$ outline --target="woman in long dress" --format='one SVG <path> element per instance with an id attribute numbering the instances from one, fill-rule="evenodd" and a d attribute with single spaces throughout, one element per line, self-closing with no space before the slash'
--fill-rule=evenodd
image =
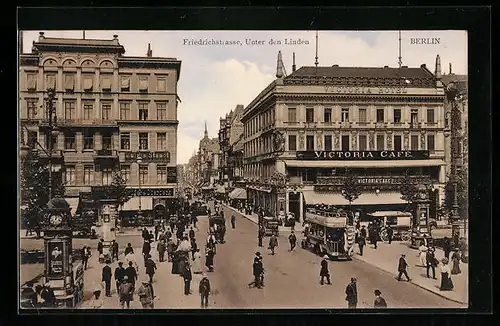
<path id="1" fill-rule="evenodd" d="M 419 248 L 419 259 L 420 265 L 426 267 L 427 265 L 427 252 L 428 248 L 424 245 L 421 245 Z"/>
<path id="2" fill-rule="evenodd" d="M 193 256 L 194 257 L 192 265 L 192 269 L 193 273 L 198 274 L 202 273 L 203 271 L 202 263 L 201 259 L 202 257 L 200 253 L 200 249 L 197 249 Z"/>
<path id="3" fill-rule="evenodd" d="M 448 259 L 444 258 L 442 261 L 441 272 L 441 283 L 440 290 L 443 291 L 449 291 L 453 290 L 453 285 L 452 281 L 450 277 L 451 272 L 448 263 L 449 263 Z"/>
<path id="4" fill-rule="evenodd" d="M 461 258 L 460 256 L 459 249 L 457 248 L 455 248 L 455 250 L 451 257 L 453 265 L 452 267 L 451 274 L 455 275 L 461 273 L 460 266 L 460 262 Z"/>

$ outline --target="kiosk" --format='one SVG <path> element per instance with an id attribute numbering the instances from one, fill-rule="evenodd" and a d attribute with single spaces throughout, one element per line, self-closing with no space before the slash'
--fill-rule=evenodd
<path id="1" fill-rule="evenodd" d="M 97 230 L 98 238 L 104 240 L 103 246 L 104 246 L 103 254 L 104 254 L 103 260 L 106 260 L 107 258 L 111 259 L 111 254 L 110 249 L 112 241 L 116 239 L 116 232 L 118 212 L 117 211 L 117 201 L 114 199 L 99 199 L 98 204 L 98 226 Z"/>

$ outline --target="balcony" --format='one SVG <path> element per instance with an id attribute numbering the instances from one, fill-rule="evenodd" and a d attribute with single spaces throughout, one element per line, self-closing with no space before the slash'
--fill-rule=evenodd
<path id="1" fill-rule="evenodd" d="M 99 160 L 104 160 L 109 159 L 114 160 L 118 160 L 118 151 L 113 149 L 109 149 L 105 148 L 106 149 L 95 150 L 94 157 L 94 159 Z"/>
<path id="2" fill-rule="evenodd" d="M 357 179 L 359 184 L 368 185 L 399 185 L 403 183 L 404 177 L 402 176 L 358 176 Z M 316 185 L 325 185 L 342 186 L 345 180 L 343 176 L 317 176 Z M 421 184 L 428 184 L 431 180 L 429 176 L 421 175 L 419 176 L 410 176 L 410 178 L 414 180 L 414 182 Z"/>

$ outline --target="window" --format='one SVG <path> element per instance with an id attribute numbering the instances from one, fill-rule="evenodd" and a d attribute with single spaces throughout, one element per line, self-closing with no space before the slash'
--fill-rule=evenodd
<path id="1" fill-rule="evenodd" d="M 427 150 L 432 151 L 436 150 L 435 149 L 435 139 L 434 135 L 427 135 Z"/>
<path id="2" fill-rule="evenodd" d="M 167 120 L 167 103 L 156 103 L 157 111 L 157 120 Z"/>
<path id="3" fill-rule="evenodd" d="M 402 147 L 402 142 L 401 135 L 394 135 L 394 150 L 397 151 L 401 151 Z"/>
<path id="4" fill-rule="evenodd" d="M 376 146 L 378 151 L 381 151 L 385 149 L 385 138 L 383 134 L 378 134 L 376 137 Z"/>
<path id="5" fill-rule="evenodd" d="M 166 184 L 167 182 L 167 169 L 166 165 L 161 164 L 162 165 L 158 164 L 160 165 L 157 165 L 157 183 L 160 184 Z"/>
<path id="6" fill-rule="evenodd" d="M 69 101 L 64 103 L 65 109 L 65 120 L 71 120 L 76 118 L 76 103 L 72 101 Z"/>
<path id="7" fill-rule="evenodd" d="M 120 104 L 120 120 L 130 120 L 130 102 L 123 102 L 121 103 Z"/>
<path id="8" fill-rule="evenodd" d="M 130 76 L 122 76 L 121 75 L 120 86 L 121 91 L 130 91 Z"/>
<path id="9" fill-rule="evenodd" d="M 36 131 L 28 131 L 28 145 L 33 146 L 35 145 L 38 139 L 38 132 Z"/>
<path id="10" fill-rule="evenodd" d="M 295 122 L 297 121 L 296 112 L 296 108 L 288 108 L 288 122 Z"/>
<path id="11" fill-rule="evenodd" d="M 158 78 L 157 81 L 157 91 L 160 92 L 166 92 L 167 85 L 166 84 L 166 78 Z"/>
<path id="12" fill-rule="evenodd" d="M 51 145 L 50 143 L 52 149 L 56 149 L 58 144 L 57 143 L 57 136 L 52 135 L 51 139 L 52 139 Z M 44 147 L 48 149 L 49 143 L 49 135 L 45 133 L 44 138 L 46 146 L 47 147 Z M 65 138 L 66 140 L 66 136 L 65 134 Z"/>
<path id="13" fill-rule="evenodd" d="M 377 115 L 377 120 L 375 120 L 379 123 L 384 122 L 384 109 L 377 109 L 376 113 Z"/>
<path id="14" fill-rule="evenodd" d="M 139 133 L 139 150 L 148 150 L 148 133 Z"/>
<path id="15" fill-rule="evenodd" d="M 104 120 L 110 120 L 111 118 L 111 104 L 109 103 L 103 103 L 101 107 L 102 111 L 101 114 L 102 112 L 101 118 Z"/>
<path id="16" fill-rule="evenodd" d="M 36 91 L 37 85 L 37 74 L 27 74 L 27 90 L 30 91 Z"/>
<path id="17" fill-rule="evenodd" d="M 148 182 L 148 166 L 146 165 L 140 165 L 139 168 L 139 179 L 141 184 L 147 184 Z"/>
<path id="18" fill-rule="evenodd" d="M 93 149 L 94 147 L 94 143 L 93 134 L 89 131 L 85 131 L 84 136 L 84 149 Z"/>
<path id="19" fill-rule="evenodd" d="M 92 185 L 94 182 L 94 170 L 93 166 L 84 166 L 84 184 L 87 185 Z"/>
<path id="20" fill-rule="evenodd" d="M 120 139 L 121 149 L 124 150 L 130 150 L 130 133 L 121 133 L 120 135 Z"/>
<path id="21" fill-rule="evenodd" d="M 433 123 L 435 122 L 434 115 L 434 109 L 427 109 L 427 123 Z"/>
<path id="22" fill-rule="evenodd" d="M 91 120 L 94 118 L 93 107 L 94 109 L 93 103 L 84 103 L 83 106 L 84 120 Z"/>
<path id="23" fill-rule="evenodd" d="M 360 108 L 359 111 L 359 122 L 367 122 L 367 112 L 366 108 Z"/>
<path id="24" fill-rule="evenodd" d="M 306 108 L 306 122 L 314 122 L 314 109 L 312 108 Z"/>
<path id="25" fill-rule="evenodd" d="M 112 76 L 108 75 L 102 75 L 102 91 L 105 92 L 110 92 L 111 90 L 111 80 Z"/>
<path id="26" fill-rule="evenodd" d="M 112 182 L 112 169 L 110 168 L 103 168 L 102 171 L 102 185 L 105 186 L 110 185 Z"/>
<path id="27" fill-rule="evenodd" d="M 83 75 L 83 90 L 86 92 L 91 92 L 93 89 L 93 80 L 94 76 L 92 75 Z"/>
<path id="28" fill-rule="evenodd" d="M 75 81 L 75 75 L 73 74 L 65 74 L 64 77 L 64 87 L 65 91 L 69 92 L 73 92 L 74 91 Z"/>
<path id="29" fill-rule="evenodd" d="M 71 134 L 69 133 L 64 135 L 64 149 L 75 149 L 75 134 Z M 54 148 L 53 146 L 52 148 Z"/>
<path id="30" fill-rule="evenodd" d="M 418 123 L 418 109 L 411 109 L 411 125 L 414 126 Z"/>
<path id="31" fill-rule="evenodd" d="M 56 89 L 56 75 L 54 74 L 48 74 L 50 75 L 46 75 L 46 89 Z"/>
<path id="32" fill-rule="evenodd" d="M 142 92 L 148 92 L 148 76 L 139 76 L 139 91 Z"/>
<path id="33" fill-rule="evenodd" d="M 130 173 L 131 175 L 130 165 L 121 165 L 121 172 L 126 183 L 130 182 Z"/>
<path id="34" fill-rule="evenodd" d="M 332 109 L 328 108 L 325 108 L 324 111 L 324 122 L 332 122 Z"/>
<path id="35" fill-rule="evenodd" d="M 324 138 L 324 150 L 327 151 L 331 151 L 332 149 L 332 136 L 330 135 L 325 135 Z"/>
<path id="36" fill-rule="evenodd" d="M 394 109 L 394 123 L 401 123 L 401 109 Z"/>
<path id="37" fill-rule="evenodd" d="M 157 150 L 166 150 L 167 144 L 167 135 L 164 131 L 163 133 L 157 133 Z"/>
<path id="38" fill-rule="evenodd" d="M 37 114 L 37 105 L 35 100 L 27 100 L 27 118 L 30 119 L 35 119 Z"/>
<path id="39" fill-rule="evenodd" d="M 411 135 L 411 150 L 418 150 L 419 148 L 419 139 L 418 135 Z"/>
<path id="40" fill-rule="evenodd" d="M 311 151 L 315 150 L 314 149 L 314 135 L 307 135 L 306 138 L 306 150 Z"/>
<path id="41" fill-rule="evenodd" d="M 365 135 L 359 135 L 359 149 L 360 151 L 364 151 L 367 150 L 367 136 Z"/>
<path id="42" fill-rule="evenodd" d="M 341 121 L 344 122 L 348 122 L 349 120 L 349 109 L 347 108 L 343 108 L 341 112 Z"/>
<path id="43" fill-rule="evenodd" d="M 296 151 L 297 149 L 297 136 L 295 135 L 289 135 L 288 138 L 288 143 L 289 151 Z"/>
<path id="44" fill-rule="evenodd" d="M 350 149 L 350 136 L 348 135 L 342 135 L 341 142 L 341 146 L 342 146 L 341 150 L 344 151 L 349 151 Z"/>
<path id="45" fill-rule="evenodd" d="M 111 150 L 113 149 L 112 140 L 112 136 L 110 135 L 102 135 L 102 149 L 107 150 Z"/>
<path id="46" fill-rule="evenodd" d="M 66 166 L 65 171 L 65 181 L 66 185 L 73 186 L 71 185 L 76 185 L 76 175 L 75 166 Z"/>
<path id="47" fill-rule="evenodd" d="M 148 107 L 149 103 L 141 102 L 138 103 L 139 107 L 139 120 L 148 120 Z"/>

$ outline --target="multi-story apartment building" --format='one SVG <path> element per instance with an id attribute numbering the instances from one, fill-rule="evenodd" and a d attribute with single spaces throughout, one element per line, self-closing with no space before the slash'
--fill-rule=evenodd
<path id="1" fill-rule="evenodd" d="M 445 179 L 444 142 L 444 93 L 442 81 L 439 55 L 436 60 L 436 70 L 435 75 L 423 65 L 418 68 L 401 67 L 397 68 L 382 67 L 378 68 L 343 67 L 302 67 L 285 77 L 279 61 L 275 80 L 267 87 L 246 107 L 242 120 L 244 124 L 244 175 L 251 183 L 247 189 L 249 200 L 256 207 L 263 207 L 273 215 L 281 210 L 292 212 L 302 220 L 305 205 L 324 204 L 343 206 L 350 203 L 341 195 L 343 175 L 349 172 L 358 176 L 358 182 L 362 183 L 362 193 L 351 207 L 367 212 L 377 210 L 404 210 L 406 203 L 402 201 L 399 189 L 402 178 L 406 173 L 426 184 L 432 184 L 435 190 L 431 200 L 431 212 L 443 196 Z M 286 182 L 281 188 L 269 184 L 280 184 L 279 179 Z"/>
<path id="2" fill-rule="evenodd" d="M 234 111 L 232 109 L 224 118 L 220 118 L 219 141 L 220 151 L 219 180 L 223 181 L 225 186 L 231 188 L 235 179 L 235 172 L 237 173 L 240 171 L 236 171 L 236 164 L 238 157 L 238 151 L 234 149 L 234 146 L 240 138 L 243 133 L 243 124 L 240 120 L 244 110 L 244 105 L 237 105 Z"/>
<path id="3" fill-rule="evenodd" d="M 74 206 L 79 193 L 96 191 L 111 183 L 114 171 L 122 171 L 128 185 L 134 192 L 134 197 L 124 205 L 123 212 L 152 211 L 153 204 L 166 206 L 176 196 L 177 180 L 177 107 L 178 103 L 177 84 L 180 73 L 181 62 L 174 58 L 153 57 L 150 47 L 145 57 L 124 56 L 125 48 L 120 44 L 116 35 L 110 40 L 49 38 L 40 33 L 38 42 L 33 43 L 32 52 L 20 54 L 19 88 L 20 97 L 19 110 L 24 137 L 37 139 L 41 146 L 47 146 L 49 139 L 47 132 L 47 114 L 44 102 L 49 88 L 56 89 L 55 103 L 59 135 L 53 139 L 54 155 L 63 161 L 62 171 L 68 202 Z"/>
<path id="4" fill-rule="evenodd" d="M 209 138 L 206 123 L 205 124 L 204 137 L 200 140 L 198 154 L 198 162 L 197 166 L 199 170 L 200 181 L 197 185 L 205 190 L 213 189 L 215 184 L 216 180 L 218 180 L 219 158 L 219 138 Z"/>

